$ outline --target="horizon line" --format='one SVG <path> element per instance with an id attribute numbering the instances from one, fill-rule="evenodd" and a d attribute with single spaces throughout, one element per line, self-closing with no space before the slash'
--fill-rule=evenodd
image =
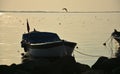
<path id="1" fill-rule="evenodd" d="M 0 13 L 120 13 L 120 11 L 10 11 L 0 10 Z"/>

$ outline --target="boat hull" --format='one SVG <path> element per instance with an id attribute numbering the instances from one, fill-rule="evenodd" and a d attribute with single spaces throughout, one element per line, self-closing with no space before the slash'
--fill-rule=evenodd
<path id="1" fill-rule="evenodd" d="M 61 41 L 49 42 L 41 44 L 42 43 L 38 44 L 30 44 L 28 53 L 32 56 L 30 57 L 60 57 L 67 56 L 65 55 L 71 56 L 74 49 L 76 45 L 76 43 L 66 41 L 62 40 Z"/>

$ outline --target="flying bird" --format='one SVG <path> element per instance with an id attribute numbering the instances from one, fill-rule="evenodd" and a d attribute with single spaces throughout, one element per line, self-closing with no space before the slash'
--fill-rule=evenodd
<path id="1" fill-rule="evenodd" d="M 68 12 L 67 8 L 63 8 L 62 10 L 66 10 L 64 11 Z"/>

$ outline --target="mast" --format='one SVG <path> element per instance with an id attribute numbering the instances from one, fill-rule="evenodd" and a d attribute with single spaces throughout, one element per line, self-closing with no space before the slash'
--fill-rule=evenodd
<path id="1" fill-rule="evenodd" d="M 27 32 L 29 33 L 30 32 L 30 28 L 29 23 L 27 18 Z"/>

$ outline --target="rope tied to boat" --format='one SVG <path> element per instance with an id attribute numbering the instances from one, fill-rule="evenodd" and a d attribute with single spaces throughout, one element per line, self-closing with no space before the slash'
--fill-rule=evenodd
<path id="1" fill-rule="evenodd" d="M 111 58 L 116 55 L 114 55 L 113 47 L 114 49 L 113 44 L 113 40 L 115 38 L 111 35 L 103 44 L 106 48 L 110 50 L 111 54 Z"/>
<path id="2" fill-rule="evenodd" d="M 85 53 L 84 53 L 78 50 L 80 50 L 82 49 L 77 46 L 76 47 L 76 48 L 77 49 L 73 50 L 80 54 L 85 56 L 94 57 L 101 57 L 101 55 L 93 55 Z"/>
<path id="3" fill-rule="evenodd" d="M 111 53 L 110 56 L 113 57 L 113 37 L 111 36 L 102 44 L 108 49 L 109 49 Z M 73 50 L 82 55 L 83 55 L 91 57 L 101 57 L 103 55 L 93 55 L 85 53 L 79 51 L 78 49 L 81 49 L 77 46 L 75 50 Z M 109 47 L 110 48 L 107 48 L 107 42 Z"/>

